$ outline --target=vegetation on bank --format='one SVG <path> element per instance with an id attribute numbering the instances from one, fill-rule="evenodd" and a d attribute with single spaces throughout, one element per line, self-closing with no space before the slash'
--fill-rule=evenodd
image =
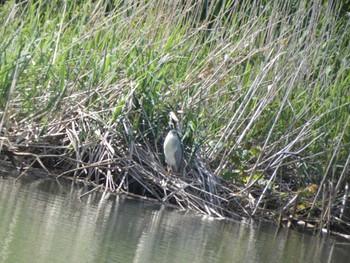
<path id="1" fill-rule="evenodd" d="M 349 43 L 350 21 L 346 3 L 322 1 L 160 1 L 156 0 L 142 1 L 51 1 L 5 1 L 0 7 L 0 72 L 1 152 L 21 168 L 21 174 L 31 167 L 41 167 L 54 176 L 69 176 L 85 179 L 112 191 L 155 198 L 163 202 L 221 217 L 244 217 L 273 219 L 280 224 L 302 224 L 306 228 L 324 229 L 350 234 L 349 166 L 350 158 L 350 47 Z M 174 111 L 180 120 L 179 127 L 184 150 L 185 172 L 180 176 L 171 175 L 165 170 L 162 149 L 163 140 L 168 130 L 168 113 Z"/>

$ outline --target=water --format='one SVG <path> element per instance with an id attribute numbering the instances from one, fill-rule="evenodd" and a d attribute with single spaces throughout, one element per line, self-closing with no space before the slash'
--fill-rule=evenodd
<path id="1" fill-rule="evenodd" d="M 349 262 L 349 243 L 340 239 L 313 236 L 286 230 L 277 231 L 271 224 L 249 224 L 225 220 L 216 220 L 190 212 L 183 212 L 170 209 L 155 203 L 137 201 L 111 195 L 102 197 L 101 193 L 95 192 L 79 200 L 78 196 L 88 191 L 86 187 L 61 180 L 23 178 L 15 182 L 14 177 L 2 176 L 0 171 L 0 262 L 46 262 L 204 262 L 344 262 Z"/>

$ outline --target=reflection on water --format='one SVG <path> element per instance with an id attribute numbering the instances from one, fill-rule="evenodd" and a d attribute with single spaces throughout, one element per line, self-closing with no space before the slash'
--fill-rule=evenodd
<path id="1" fill-rule="evenodd" d="M 347 262 L 349 245 L 333 238 L 319 238 L 286 230 L 278 231 L 272 226 L 265 224 L 247 224 L 223 220 L 215 220 L 191 213 L 187 213 L 168 209 L 160 205 L 112 196 L 107 197 L 95 192 L 84 197 L 82 201 L 77 198 L 80 194 L 85 193 L 88 189 L 71 182 L 57 181 L 47 179 L 33 180 L 25 178 L 15 182 L 13 177 L 0 175 L 0 262 L 192 262 L 340 262 Z"/>

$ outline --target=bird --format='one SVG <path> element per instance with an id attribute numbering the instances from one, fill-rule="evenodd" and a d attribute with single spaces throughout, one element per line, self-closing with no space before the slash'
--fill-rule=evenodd
<path id="1" fill-rule="evenodd" d="M 170 168 L 172 172 L 176 172 L 177 174 L 180 170 L 182 161 L 182 153 L 183 155 L 181 143 L 176 130 L 174 129 L 169 131 L 164 141 L 164 148 L 165 162 L 167 163 L 168 169 Z"/>

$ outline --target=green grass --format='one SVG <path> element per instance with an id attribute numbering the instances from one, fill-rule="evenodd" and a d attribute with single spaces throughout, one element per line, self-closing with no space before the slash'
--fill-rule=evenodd
<path id="1" fill-rule="evenodd" d="M 321 189 L 330 191 L 338 184 L 341 192 L 348 177 L 350 130 L 350 47 L 349 42 L 350 20 L 340 3 L 329 6 L 326 1 L 319 5 L 310 1 L 245 1 L 236 5 L 234 1 L 221 1 L 215 6 L 208 6 L 207 13 L 203 12 L 203 1 L 187 1 L 184 5 L 176 1 L 75 1 L 6 1 L 0 8 L 0 109 L 3 117 L 1 135 L 8 136 L 26 127 L 38 127 L 37 136 L 46 134 L 50 124 L 81 112 L 98 116 L 99 122 L 111 125 L 118 131 L 124 131 L 126 118 L 130 123 L 128 135 L 118 139 L 124 140 L 126 152 L 130 142 L 143 143 L 148 140 L 152 149 L 161 155 L 161 142 L 167 130 L 169 111 L 184 111 L 182 134 L 187 159 L 193 158 L 198 147 L 207 165 L 218 175 L 235 183 L 259 183 L 262 179 L 280 186 L 281 182 L 291 184 L 291 190 L 305 189 L 311 183 L 317 184 L 319 191 L 314 200 L 318 200 Z M 78 133 L 79 140 L 90 137 L 83 133 Z M 87 133 L 95 127 L 89 127 L 79 127 Z"/>

